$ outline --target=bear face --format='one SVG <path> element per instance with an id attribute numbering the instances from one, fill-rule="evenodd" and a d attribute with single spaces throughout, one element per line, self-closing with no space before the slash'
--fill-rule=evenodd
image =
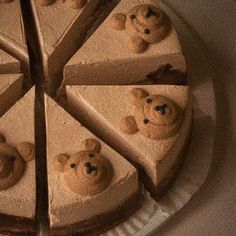
<path id="1" fill-rule="evenodd" d="M 165 38 L 169 32 L 171 28 L 171 24 L 170 20 L 160 9 L 155 6 L 148 4 L 142 4 L 134 7 L 125 15 L 121 13 L 114 14 L 110 20 L 111 28 L 118 30 L 125 30 L 130 37 L 130 39 L 128 42 L 128 47 L 132 52 L 136 53 L 140 53 L 144 52 L 147 48 L 149 44 L 153 44 L 159 42 Z"/>
<path id="2" fill-rule="evenodd" d="M 175 134 L 178 130 L 181 124 L 183 116 L 181 109 L 175 102 L 168 98 L 164 96 L 160 95 L 149 95 L 144 89 L 136 88 L 131 91 L 129 95 L 129 102 L 135 106 L 134 116 L 128 116 L 121 120 L 120 125 L 120 129 L 125 133 L 129 134 L 133 134 L 139 131 L 148 138 L 153 139 L 163 139 L 171 136 Z"/>
<path id="3" fill-rule="evenodd" d="M 97 194 L 101 192 L 107 188 L 111 180 L 112 176 L 112 167 L 109 161 L 100 154 L 100 143 L 93 139 L 88 139 L 83 142 L 82 150 L 76 153 L 71 156 L 65 154 L 61 154 L 57 155 L 54 161 L 56 169 L 60 172 L 64 174 L 64 180 L 67 187 L 73 192 L 79 195 L 93 195 Z"/>
<path id="4" fill-rule="evenodd" d="M 31 144 L 27 142 L 23 142 L 19 144 L 18 144 L 16 148 L 6 143 L 5 144 L 5 139 L 0 133 L 0 191 L 5 190 L 15 185 L 21 178 L 23 176 L 26 165 L 26 163 L 34 159 L 35 152 L 34 150 L 34 146 Z"/>

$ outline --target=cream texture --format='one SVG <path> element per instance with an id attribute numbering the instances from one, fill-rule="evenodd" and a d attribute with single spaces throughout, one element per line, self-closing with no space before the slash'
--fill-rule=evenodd
<path id="1" fill-rule="evenodd" d="M 29 92 L 10 109 L 5 115 L 0 118 L 0 131 L 6 138 L 7 143 L 11 144 L 15 147 L 19 142 L 26 141 L 35 144 L 34 138 L 35 134 L 34 127 L 34 112 L 35 92 L 33 87 Z M 17 184 L 10 188 L 4 191 L 0 191 L 0 213 L 23 217 L 32 218 L 35 216 L 36 198 L 35 166 L 35 160 L 34 160 L 26 164 L 26 169 L 24 174 Z"/>
<path id="2" fill-rule="evenodd" d="M 16 73 L 20 73 L 20 64 L 18 60 L 8 54 L 4 51 L 0 49 L 0 74 L 7 74 Z"/>
<path id="3" fill-rule="evenodd" d="M 60 173 L 55 170 L 53 163 L 55 156 L 61 153 L 66 153 L 70 155 L 80 151 L 81 142 L 88 138 L 94 138 L 98 140 L 95 136 L 74 119 L 49 97 L 45 96 L 46 114 L 47 136 L 47 151 L 48 173 L 49 195 L 49 207 L 51 227 L 57 227 L 64 226 L 84 220 L 87 220 L 92 217 L 114 210 L 121 205 L 134 194 L 138 192 L 138 178 L 136 169 L 121 156 L 100 140 L 101 146 L 101 155 L 102 155 L 109 159 L 113 167 L 113 177 L 109 187 L 99 194 L 92 196 L 80 196 L 75 194 L 68 189 L 63 181 L 63 173 Z"/>
<path id="4" fill-rule="evenodd" d="M 4 49 L 7 52 L 16 58 L 21 62 L 23 70 L 27 71 L 29 64 L 29 60 L 26 42 L 24 29 L 21 10 L 20 1 L 21 0 L 15 0 L 11 2 L 6 4 L 1 4 L 0 11 L 0 48 Z"/>
<path id="5" fill-rule="evenodd" d="M 20 99 L 22 92 L 22 86 L 23 76 L 20 74 L 9 74 L 7 75 L 0 75 L 0 117 L 17 101 Z"/>
<path id="6" fill-rule="evenodd" d="M 87 4 L 81 9 L 71 9 L 68 5 L 63 3 L 63 1 L 56 1 L 53 4 L 46 7 L 43 7 L 37 4 L 37 0 L 31 0 L 31 4 L 35 20 L 43 58 L 43 63 L 44 71 L 46 78 L 49 82 L 48 86 L 52 91 L 54 87 L 57 87 L 58 81 L 58 75 L 63 69 L 63 67 L 70 58 L 82 43 L 84 36 L 84 32 L 87 25 L 88 18 L 89 18 L 95 9 L 99 1 L 100 0 L 88 0 Z"/>
<path id="7" fill-rule="evenodd" d="M 138 132 L 132 135 L 129 135 L 122 132 L 119 127 L 120 120 L 127 116 L 134 115 L 134 106 L 128 102 L 128 93 L 134 88 L 143 88 L 150 94 L 157 94 L 167 96 L 176 102 L 184 112 L 189 102 L 189 88 L 185 86 L 145 85 L 140 86 L 67 86 L 68 104 L 72 113 L 93 131 L 101 137 L 109 144 L 118 150 L 122 154 L 142 165 L 147 173 L 155 184 L 161 179 L 157 177 L 157 167 L 162 161 L 164 159 L 168 160 L 169 149 L 175 144 L 177 139 L 187 139 L 187 134 L 181 135 L 185 130 L 190 130 L 191 117 L 191 113 L 189 110 L 188 114 L 184 114 L 186 117 L 182 123 L 178 133 L 168 138 L 160 140 L 154 140 L 150 139 Z M 177 156 L 181 148 L 175 146 L 175 149 L 170 152 Z"/>
<path id="8" fill-rule="evenodd" d="M 148 49 L 143 53 L 135 54 L 129 51 L 127 47 L 127 43 L 128 37 L 126 32 L 112 29 L 109 21 L 113 14 L 118 13 L 126 13 L 133 7 L 138 4 L 146 3 L 149 4 L 157 4 L 153 1 L 149 0 L 123 0 L 111 13 L 103 23 L 79 50 L 71 59 L 64 68 L 64 78 L 63 85 L 72 84 L 124 84 L 135 82 L 145 79 L 147 74 L 158 69 L 159 66 L 164 64 L 169 63 L 174 67 L 183 71 L 185 71 L 185 62 L 177 34 L 173 26 L 170 32 L 165 39 L 158 43 L 150 45 Z"/>

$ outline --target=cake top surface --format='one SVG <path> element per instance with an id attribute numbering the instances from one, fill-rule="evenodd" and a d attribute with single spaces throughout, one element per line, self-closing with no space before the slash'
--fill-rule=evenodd
<path id="1" fill-rule="evenodd" d="M 3 64 L 18 63 L 20 62 L 15 58 L 10 55 L 4 51 L 0 49 L 0 66 Z"/>
<path id="2" fill-rule="evenodd" d="M 7 144 L 14 148 L 18 147 L 19 149 L 19 144 L 23 142 L 28 142 L 34 145 L 34 112 L 35 92 L 33 87 L 25 96 L 21 99 L 6 113 L 0 118 L 0 132 L 6 139 Z M 26 217 L 30 218 L 34 217 L 35 213 L 36 195 L 35 170 L 35 160 L 30 160 L 32 161 L 27 162 L 23 174 L 18 181 L 12 186 L 4 190 L 0 190 L 0 213 L 16 216 Z M 18 116 L 24 112 L 24 116 L 22 116 Z M 2 145 L 0 148 L 2 152 Z"/>
<path id="3" fill-rule="evenodd" d="M 157 6 L 156 2 L 152 0 L 122 0 L 101 25 L 71 59 L 67 64 L 68 66 L 73 65 L 79 64 L 96 63 L 113 60 L 117 60 L 117 61 L 125 59 L 127 60 L 133 58 L 137 59 L 145 57 L 149 57 L 173 53 L 182 53 L 180 45 L 177 34 L 173 26 L 172 25 L 170 31 L 164 39 L 157 43 L 152 44 L 142 53 L 137 54 L 132 52 L 128 49 L 127 42 L 129 38 L 130 31 L 129 29 L 121 30 L 114 30 L 111 26 L 111 19 L 115 14 L 119 13 L 126 14 L 134 7 L 141 4 L 150 4 L 152 8 L 153 6 Z"/>
<path id="4" fill-rule="evenodd" d="M 59 225 L 74 222 L 85 219 L 100 213 L 108 211 L 112 204 L 119 204 L 124 200 L 119 199 L 119 188 L 131 178 L 137 177 L 137 173 L 134 167 L 122 157 L 107 145 L 100 140 L 84 127 L 55 102 L 51 98 L 46 95 L 45 99 L 46 111 L 47 139 L 48 176 L 51 220 L 51 225 Z M 97 176 L 96 171 L 103 176 L 100 181 L 90 179 L 90 184 L 84 192 L 83 188 L 86 188 L 84 184 L 87 183 L 84 178 L 84 174 L 78 171 L 79 166 L 86 169 L 86 174 L 92 177 Z M 126 193 L 123 192 L 123 198 L 130 193 L 137 191 L 137 178 L 136 182 L 130 182 L 126 187 Z M 80 178 L 78 185 L 81 189 L 77 191 L 75 186 L 71 185 L 71 178 L 73 178 L 72 182 L 76 183 L 76 177 L 71 173 L 75 171 Z M 65 165 L 58 167 L 58 162 L 55 168 L 55 161 L 59 154 L 65 154 L 59 156 L 59 160 L 66 160 Z M 109 165 L 105 163 L 101 164 L 102 159 L 106 159 Z M 101 168 L 107 170 L 110 174 L 104 173 Z M 91 153 L 94 157 L 88 157 Z M 88 164 L 83 165 L 84 160 Z M 93 167 L 97 168 L 93 173 Z M 97 144 L 94 146 L 94 139 Z M 99 186 L 101 182 L 103 186 Z M 107 183 L 107 178 L 110 181 Z"/>
<path id="5" fill-rule="evenodd" d="M 60 43 L 62 39 L 70 29 L 74 22 L 80 19 L 83 21 L 87 21 L 84 19 L 83 12 L 87 11 L 87 7 L 91 6 L 94 1 L 95 5 L 98 0 L 88 0 L 87 4 L 81 9 L 73 9 L 62 1 L 56 1 L 52 4 L 48 6 L 40 6 L 37 2 L 37 0 L 31 0 L 31 4 L 34 12 L 36 23 L 38 29 L 40 42 L 42 46 L 43 53 L 48 56 L 52 54 L 54 50 Z"/>
<path id="6" fill-rule="evenodd" d="M 24 51 L 27 48 L 25 40 L 24 26 L 23 25 L 21 11 L 20 0 L 15 0 L 6 4 L 1 4 L 0 11 L 0 45 L 3 43 L 11 43 L 15 45 L 15 47 L 23 48 Z"/>
<path id="7" fill-rule="evenodd" d="M 180 108 L 183 113 L 189 101 L 189 90 L 188 86 L 156 85 L 133 85 L 129 86 L 66 86 L 69 101 L 78 102 L 78 106 L 82 104 L 89 109 L 95 111 L 97 119 L 103 120 L 107 126 L 111 128 L 113 132 L 117 133 L 122 137 L 132 146 L 137 147 L 143 147 L 138 149 L 139 156 L 142 156 L 149 164 L 153 163 L 153 164 L 162 159 L 167 153 L 169 149 L 173 144 L 178 136 L 178 132 L 174 132 L 171 128 L 172 135 L 162 136 L 162 134 L 167 134 L 168 124 L 164 129 L 161 128 L 161 136 L 156 137 L 152 137 L 152 131 L 156 128 L 153 126 L 149 131 L 146 128 L 142 129 L 144 125 L 148 125 L 148 122 L 161 125 L 161 127 L 167 122 L 171 123 L 176 120 L 177 114 L 170 103 L 164 99 L 165 102 L 161 101 L 161 104 L 168 104 L 172 113 L 168 112 L 168 110 L 164 111 L 161 106 L 158 112 L 154 113 L 150 107 L 144 108 L 142 104 L 140 109 L 144 109 L 144 114 L 148 112 L 150 114 L 143 117 L 139 112 L 140 108 L 138 104 L 138 114 L 137 111 L 137 107 L 131 99 L 130 96 L 131 91 L 138 89 L 145 91 L 149 95 L 143 99 L 146 100 L 155 100 L 157 95 L 160 95 L 172 100 Z M 138 127 L 136 131 L 141 131 L 133 133 L 132 128 L 127 130 L 127 133 L 122 131 L 121 123 L 125 117 L 135 117 Z M 154 117 L 155 121 L 151 116 L 158 114 L 158 117 Z M 164 117 L 162 112 L 166 112 Z M 132 120 L 127 122 L 132 124 Z M 149 120 L 146 122 L 147 117 Z M 140 116 L 141 118 L 139 123 Z"/>
<path id="8" fill-rule="evenodd" d="M 22 75 L 20 74 L 3 74 L 1 75 L 0 73 L 0 95 L 5 92 L 7 88 L 16 81 L 22 77 Z"/>

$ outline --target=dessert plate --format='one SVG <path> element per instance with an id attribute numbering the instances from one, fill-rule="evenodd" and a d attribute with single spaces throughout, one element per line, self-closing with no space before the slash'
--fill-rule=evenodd
<path id="1" fill-rule="evenodd" d="M 213 81 L 214 75 L 213 70 L 209 61 L 207 55 L 204 45 L 192 29 L 171 9 L 161 1 L 158 1 L 159 6 L 169 15 L 176 27 L 186 59 L 188 68 L 189 79 L 193 97 L 194 117 L 191 142 L 187 155 L 182 166 L 170 188 L 160 201 L 156 203 L 150 196 L 148 192 L 143 189 L 145 200 L 143 206 L 132 216 L 123 223 L 117 226 L 106 233 L 102 236 L 125 236 L 132 235 L 139 236 L 150 235 L 157 231 L 158 227 L 170 219 L 173 215 L 187 204 L 191 198 L 200 188 L 207 178 L 211 165 L 213 154 L 214 142 L 216 121 L 215 98 Z"/>

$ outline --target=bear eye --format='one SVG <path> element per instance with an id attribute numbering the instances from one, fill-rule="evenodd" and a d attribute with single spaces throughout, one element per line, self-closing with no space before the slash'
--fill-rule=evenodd
<path id="1" fill-rule="evenodd" d="M 16 157 L 12 155 L 11 157 L 10 155 L 10 161 L 14 162 L 16 159 Z"/>
<path id="2" fill-rule="evenodd" d="M 152 98 L 151 100 L 150 98 L 146 100 L 147 103 L 151 103 L 152 102 Z"/>
<path id="3" fill-rule="evenodd" d="M 90 153 L 87 155 L 91 158 L 95 157 L 94 156 L 94 154 L 92 153 Z"/>
<path id="4" fill-rule="evenodd" d="M 149 29 L 145 29 L 144 32 L 146 34 L 150 34 L 150 30 Z"/>
<path id="5" fill-rule="evenodd" d="M 143 123 L 144 121 L 144 124 L 146 124 L 150 121 L 148 119 L 144 119 Z"/>
<path id="6" fill-rule="evenodd" d="M 75 165 L 77 164 L 74 163 L 70 164 L 71 169 L 72 168 L 75 168 L 77 166 Z"/>
<path id="7" fill-rule="evenodd" d="M 131 15 L 130 17 L 132 20 L 136 18 L 136 16 L 135 15 Z"/>

